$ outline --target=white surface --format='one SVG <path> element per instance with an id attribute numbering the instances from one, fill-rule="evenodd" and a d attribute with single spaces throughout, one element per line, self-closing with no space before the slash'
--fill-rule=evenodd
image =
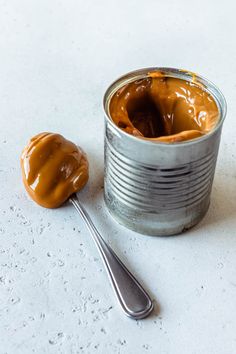
<path id="1" fill-rule="evenodd" d="M 54 353 L 187 354 L 236 354 L 236 175 L 235 153 L 236 133 L 235 17 L 236 7 L 234 1 L 124 1 L 54 1 L 0 0 L 0 186 L 0 354 Z M 216 83 L 224 93 L 228 102 L 228 114 L 224 126 L 210 210 L 202 223 L 182 236 L 167 238 L 149 238 L 130 232 L 114 222 L 105 210 L 102 196 L 103 174 L 103 117 L 101 102 L 104 91 L 109 83 L 120 75 L 134 69 L 151 65 L 180 67 L 198 72 Z M 91 172 L 89 184 L 81 194 L 81 199 L 101 232 L 120 256 L 144 284 L 156 301 L 156 312 L 148 319 L 135 322 L 124 316 L 117 303 L 94 245 L 80 218 L 70 206 L 55 210 L 47 210 L 39 207 L 29 200 L 22 186 L 19 165 L 19 157 L 22 149 L 31 136 L 42 131 L 58 132 L 84 147 L 89 156 Z"/>

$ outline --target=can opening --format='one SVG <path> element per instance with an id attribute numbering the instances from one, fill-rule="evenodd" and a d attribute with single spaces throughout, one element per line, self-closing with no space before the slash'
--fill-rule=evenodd
<path id="1" fill-rule="evenodd" d="M 148 77 L 130 82 L 119 88 L 113 95 L 110 100 L 109 111 L 111 118 L 118 127 L 132 135 L 148 139 L 167 142 L 175 142 L 197 138 L 210 132 L 215 127 L 219 120 L 220 116 L 220 112 L 217 104 L 214 98 L 202 85 L 179 78 L 166 76 L 162 74 L 157 75 L 157 72 L 152 72 Z"/>

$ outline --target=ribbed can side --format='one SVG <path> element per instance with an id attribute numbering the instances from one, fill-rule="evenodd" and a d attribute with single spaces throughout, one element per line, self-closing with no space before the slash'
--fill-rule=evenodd
<path id="1" fill-rule="evenodd" d="M 121 155 L 107 142 L 106 145 L 106 183 L 109 184 L 110 193 L 122 203 L 131 207 L 138 209 L 143 212 L 152 212 L 161 213 L 188 207 L 201 202 L 210 192 L 216 161 L 216 152 L 212 152 L 196 161 L 176 166 L 165 165 L 159 166 L 141 164 L 131 160 L 128 161 Z"/>
<path id="2" fill-rule="evenodd" d="M 168 159 L 165 164 L 148 164 L 134 160 L 124 155 L 123 147 L 120 152 L 119 149 L 123 144 L 113 144 L 118 141 L 109 138 L 110 134 L 106 135 L 105 142 L 105 166 L 104 195 L 106 204 L 109 210 L 118 222 L 137 232 L 145 234 L 163 236 L 177 234 L 191 227 L 201 220 L 209 207 L 210 197 L 216 162 L 220 137 L 220 131 L 214 138 L 214 145 L 210 141 L 205 148 L 205 154 L 201 147 L 201 156 L 185 163 L 180 163 L 173 158 Z M 198 154 L 198 148 L 195 144 L 196 157 Z M 158 149 L 158 146 L 154 146 L 153 149 Z"/>

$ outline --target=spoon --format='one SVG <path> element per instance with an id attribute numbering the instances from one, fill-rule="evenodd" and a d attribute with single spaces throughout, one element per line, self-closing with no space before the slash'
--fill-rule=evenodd
<path id="1" fill-rule="evenodd" d="M 153 303 L 149 296 L 134 276 L 130 272 L 107 243 L 104 240 L 96 228 L 87 212 L 80 202 L 75 193 L 68 199 L 72 204 L 85 222 L 97 247 L 98 250 L 103 261 L 112 285 L 118 300 L 122 308 L 126 315 L 134 319 L 141 319 L 146 317 L 153 311 Z"/>
<path id="2" fill-rule="evenodd" d="M 80 148 L 59 134 L 44 132 L 33 137 L 23 151 L 21 157 L 21 165 L 23 181 L 26 189 L 31 198 L 38 204 L 47 208 L 55 208 L 61 206 L 66 200 L 70 201 L 85 222 L 99 251 L 119 302 L 126 315 L 135 319 L 140 319 L 149 315 L 153 308 L 153 303 L 149 296 L 139 283 L 120 260 L 111 248 L 104 240 L 97 230 L 88 214 L 84 208 L 80 203 L 75 193 L 82 189 L 88 180 L 88 163 L 86 155 Z"/>

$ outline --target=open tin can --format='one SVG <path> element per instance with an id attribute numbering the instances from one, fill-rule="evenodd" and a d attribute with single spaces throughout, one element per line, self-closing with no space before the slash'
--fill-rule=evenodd
<path id="1" fill-rule="evenodd" d="M 208 210 L 222 127 L 226 112 L 226 102 L 223 95 L 216 86 L 203 77 L 181 70 L 170 68 L 147 68 L 134 71 L 120 78 L 110 85 L 104 96 L 105 124 L 105 173 L 104 194 L 105 202 L 109 211 L 119 223 L 139 233 L 150 235 L 164 236 L 178 234 L 188 229 L 196 224 L 201 220 Z M 198 138 L 176 143 L 166 143 L 141 139 L 124 132 L 112 121 L 109 111 L 110 101 L 115 92 L 128 83 L 147 77 L 149 72 L 161 71 L 166 76 L 191 81 L 193 80 L 213 96 L 219 110 L 219 120 L 215 127 L 207 134 Z"/>

